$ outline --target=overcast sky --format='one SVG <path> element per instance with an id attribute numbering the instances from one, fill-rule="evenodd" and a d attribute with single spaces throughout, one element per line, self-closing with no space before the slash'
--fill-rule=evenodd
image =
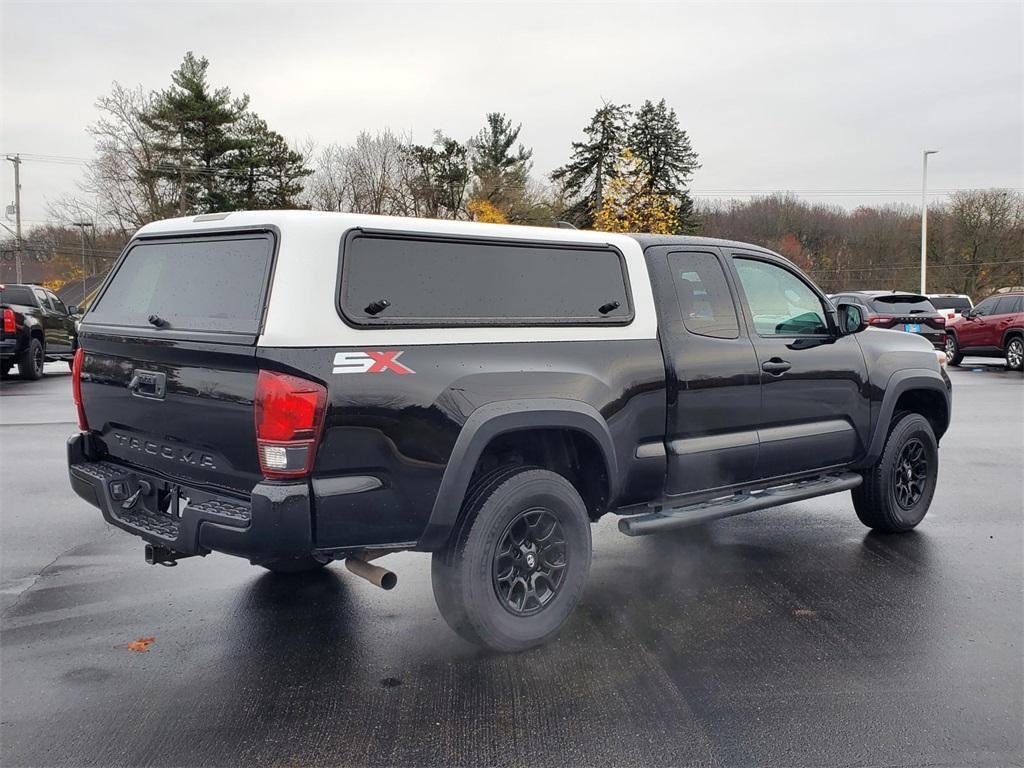
<path id="1" fill-rule="evenodd" d="M 937 190 L 965 187 L 1024 187 L 1024 3 L 579 3 L 245 3 L 177 2 L 171 3 L 3 2 L 0 30 L 0 151 L 87 158 L 93 149 L 85 127 L 97 117 L 93 102 L 115 82 L 162 89 L 187 49 L 209 58 L 211 82 L 251 96 L 251 106 L 282 134 L 295 141 L 350 142 L 360 130 L 390 127 L 426 143 L 436 127 L 463 140 L 477 132 L 487 111 L 502 111 L 523 125 L 521 140 L 534 149 L 535 174 L 541 176 L 566 160 L 569 147 L 602 99 L 635 104 L 664 97 L 675 109 L 704 165 L 692 182 L 698 193 L 737 190 L 871 190 L 886 194 L 816 197 L 835 203 L 917 202 L 923 148 L 942 150 L 930 160 L 929 186 Z M 23 217 L 28 224 L 47 219 L 47 201 L 72 192 L 82 169 L 74 165 L 25 161 L 22 167 Z M 13 199 L 11 163 L 2 163 L 0 201 Z"/>

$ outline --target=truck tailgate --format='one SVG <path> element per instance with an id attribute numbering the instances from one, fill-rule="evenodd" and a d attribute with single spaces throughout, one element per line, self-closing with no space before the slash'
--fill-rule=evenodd
<path id="1" fill-rule="evenodd" d="M 112 458 L 190 484 L 247 494 L 262 477 L 257 455 L 253 404 L 258 374 L 255 353 L 269 287 L 275 243 L 274 233 L 260 230 L 188 236 L 141 238 L 129 245 L 102 292 L 83 319 L 79 340 L 82 350 L 81 398 L 89 429 Z"/>

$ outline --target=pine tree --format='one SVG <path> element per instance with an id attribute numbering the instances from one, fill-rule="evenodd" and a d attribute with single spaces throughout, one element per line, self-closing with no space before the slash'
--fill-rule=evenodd
<path id="1" fill-rule="evenodd" d="M 457 218 L 464 215 L 465 196 L 470 174 L 466 146 L 436 130 L 432 145 L 406 145 L 405 150 L 406 160 L 410 168 L 409 186 L 416 215 L 432 218 Z"/>
<path id="2" fill-rule="evenodd" d="M 262 209 L 285 209 L 298 207 L 297 199 L 303 190 L 302 179 L 313 171 L 306 167 L 303 155 L 293 150 L 282 135 L 268 128 L 267 123 L 255 113 L 247 112 L 235 123 L 231 134 L 237 143 L 228 160 L 225 188 L 231 209 L 257 210 Z"/>
<path id="3" fill-rule="evenodd" d="M 208 59 L 198 58 L 190 51 L 186 53 L 182 64 L 172 75 L 172 86 L 156 95 L 152 105 L 142 117 L 143 123 L 158 135 L 160 151 L 174 161 L 153 170 L 154 175 L 171 180 L 178 185 L 178 214 L 183 215 L 193 212 L 212 212 L 232 209 L 230 191 L 230 154 L 240 146 L 231 129 L 247 108 L 248 96 L 233 99 L 229 88 L 212 89 L 207 80 Z"/>
<path id="4" fill-rule="evenodd" d="M 616 162 L 624 149 L 630 115 L 629 105 L 606 103 L 595 112 L 589 124 L 584 130 L 586 140 L 572 143 L 572 156 L 568 163 L 556 169 L 550 176 L 553 181 L 562 183 L 564 193 L 568 199 L 573 201 L 562 216 L 578 227 L 588 228 L 592 226 L 596 212 L 603 207 L 605 186 L 615 177 Z"/>
<path id="5" fill-rule="evenodd" d="M 486 200 L 494 206 L 510 221 L 515 223 L 527 220 L 533 206 L 528 198 L 527 189 L 532 153 L 520 144 L 514 150 L 522 125 L 513 126 L 503 113 L 493 112 L 486 115 L 487 124 L 470 143 L 471 163 L 474 179 L 471 198 L 475 200 Z"/>
<path id="6" fill-rule="evenodd" d="M 700 168 L 697 153 L 693 150 L 686 131 L 681 129 L 674 109 L 668 108 L 664 99 L 655 104 L 648 99 L 635 115 L 629 130 L 627 142 L 635 161 L 638 172 L 646 181 L 646 192 L 667 197 L 676 205 L 678 212 L 678 231 L 693 230 L 696 225 L 693 213 L 693 202 L 687 190 L 688 183 L 694 172 Z"/>

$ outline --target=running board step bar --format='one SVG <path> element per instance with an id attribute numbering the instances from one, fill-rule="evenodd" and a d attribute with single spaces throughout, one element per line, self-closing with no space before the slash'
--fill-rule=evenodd
<path id="1" fill-rule="evenodd" d="M 630 536 L 639 536 L 693 525 L 852 489 L 862 484 L 862 476 L 855 473 L 824 475 L 780 485 L 740 492 L 733 495 L 695 504 L 671 508 L 663 507 L 654 512 L 620 518 L 618 523 L 619 531 Z"/>

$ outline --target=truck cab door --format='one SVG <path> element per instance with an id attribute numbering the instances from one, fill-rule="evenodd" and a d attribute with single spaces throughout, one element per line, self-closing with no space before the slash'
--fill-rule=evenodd
<path id="1" fill-rule="evenodd" d="M 46 291 L 55 315 L 54 320 L 56 329 L 54 335 L 56 345 L 53 351 L 63 354 L 70 354 L 73 349 L 75 336 L 74 319 L 69 315 L 67 307 L 59 297 L 52 292 Z"/>
<path id="2" fill-rule="evenodd" d="M 660 340 L 666 363 L 667 391 L 666 453 L 668 466 L 665 494 L 673 496 L 740 484 L 752 479 L 758 453 L 757 425 L 760 414 L 760 376 L 755 351 L 736 309 L 736 298 L 719 250 L 711 247 L 657 246 L 649 248 L 646 253 L 658 305 Z"/>
<path id="3" fill-rule="evenodd" d="M 839 335 L 833 312 L 823 295 L 786 261 L 763 254 L 730 251 L 731 267 L 742 298 L 741 304 L 756 352 L 761 382 L 761 409 L 757 474 L 760 480 L 850 464 L 866 452 L 870 428 L 870 401 L 864 355 L 854 335 Z"/>
<path id="4" fill-rule="evenodd" d="M 45 349 L 46 354 L 59 354 L 67 351 L 61 347 L 61 329 L 58 317 L 52 306 L 49 298 L 44 290 L 40 288 L 33 288 L 33 292 L 40 310 L 39 319 L 43 328 Z"/>

